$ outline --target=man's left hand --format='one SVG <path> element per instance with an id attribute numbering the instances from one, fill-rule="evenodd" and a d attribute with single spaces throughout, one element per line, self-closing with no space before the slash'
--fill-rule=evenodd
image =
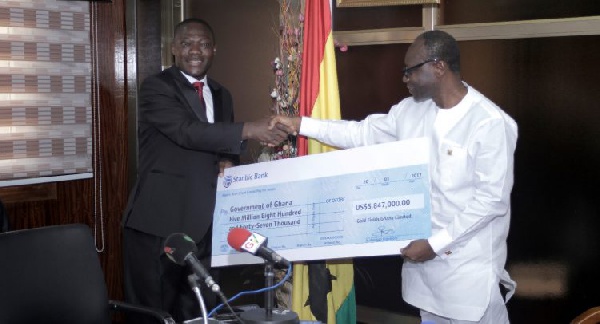
<path id="1" fill-rule="evenodd" d="M 405 248 L 400 249 L 400 252 L 405 260 L 412 262 L 424 262 L 433 259 L 436 255 L 429 243 L 426 239 L 421 239 L 410 242 Z"/>
<path id="2" fill-rule="evenodd" d="M 220 169 L 218 177 L 223 177 L 224 173 L 224 170 L 227 168 L 233 167 L 234 165 L 234 163 L 230 160 L 224 160 L 226 159 L 219 161 L 219 167 Z"/>

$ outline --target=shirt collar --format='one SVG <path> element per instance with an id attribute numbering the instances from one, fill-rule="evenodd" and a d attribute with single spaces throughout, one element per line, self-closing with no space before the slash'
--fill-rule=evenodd
<path id="1" fill-rule="evenodd" d="M 183 76 L 191 83 L 189 84 L 193 84 L 195 82 L 204 82 L 204 84 L 207 84 L 207 78 L 206 74 L 202 79 L 197 79 L 189 75 L 188 75 L 182 71 L 180 71 Z"/>

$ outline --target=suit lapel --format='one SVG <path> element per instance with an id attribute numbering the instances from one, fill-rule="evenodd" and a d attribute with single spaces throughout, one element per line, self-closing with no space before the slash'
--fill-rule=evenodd
<path id="1" fill-rule="evenodd" d="M 213 111 L 214 121 L 217 122 L 224 122 L 223 109 L 222 94 L 219 87 L 215 87 L 214 83 L 209 80 L 209 86 L 211 90 L 213 102 Z"/>
<path id="2" fill-rule="evenodd" d="M 208 83 L 211 90 L 213 101 L 213 113 L 215 122 L 233 122 L 233 111 L 231 105 L 224 103 L 224 93 L 225 91 L 219 83 L 209 78 L 208 79 Z"/>
<path id="3" fill-rule="evenodd" d="M 170 68 L 169 71 L 172 75 L 178 88 L 179 88 L 190 108 L 200 121 L 207 122 L 207 119 L 204 104 L 200 102 L 198 95 L 195 89 L 181 73 L 177 68 Z"/>

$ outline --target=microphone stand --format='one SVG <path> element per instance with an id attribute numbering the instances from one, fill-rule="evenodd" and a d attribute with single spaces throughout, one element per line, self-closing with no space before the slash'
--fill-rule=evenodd
<path id="1" fill-rule="evenodd" d="M 271 318 L 273 313 L 274 302 L 273 297 L 273 289 L 267 289 L 265 296 L 265 312 L 267 318 Z M 265 262 L 265 287 L 272 287 L 274 284 L 274 274 L 275 276 L 274 270 L 273 263 L 269 262 Z"/>
<path id="2" fill-rule="evenodd" d="M 204 300 L 201 294 L 201 292 L 200 287 L 199 287 L 197 282 L 200 278 L 195 274 L 190 274 L 188 277 L 188 282 L 195 294 L 198 301 L 200 305 L 202 315 L 203 323 L 204 324 L 208 324 L 207 312 Z"/>
<path id="3" fill-rule="evenodd" d="M 282 309 L 274 308 L 273 289 L 267 289 L 265 296 L 265 309 L 261 309 L 261 308 L 249 310 L 241 313 L 240 316 L 244 324 L 299 324 L 299 319 L 296 313 L 286 309 Z M 265 259 L 265 268 L 264 272 L 265 278 L 265 286 L 268 288 L 273 286 L 275 273 L 274 272 L 274 266 L 273 262 L 267 261 Z"/>

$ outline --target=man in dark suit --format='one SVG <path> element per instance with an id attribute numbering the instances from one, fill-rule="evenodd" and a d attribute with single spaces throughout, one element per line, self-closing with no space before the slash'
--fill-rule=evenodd
<path id="1" fill-rule="evenodd" d="M 130 302 L 160 308 L 171 313 L 177 322 L 201 316 L 200 307 L 187 282 L 188 269 L 173 263 L 163 253 L 164 240 L 172 233 L 186 233 L 197 243 L 198 251 L 196 257 L 208 268 L 210 264 L 212 215 L 214 207 L 217 176 L 223 169 L 238 162 L 239 154 L 246 139 L 253 139 L 264 143 L 277 144 L 287 137 L 287 133 L 274 129 L 268 130 L 269 118 L 254 122 L 234 123 L 232 97 L 227 89 L 206 75 L 216 51 L 215 37 L 212 29 L 205 21 L 198 19 L 188 19 L 176 25 L 172 47 L 172 53 L 175 59 L 174 66 L 146 79 L 140 89 L 139 124 L 139 165 L 137 182 L 132 190 L 123 220 L 124 234 L 125 298 Z M 216 305 L 216 296 L 201 285 L 208 310 Z M 197 82 L 204 82 L 202 87 L 197 86 Z"/>

